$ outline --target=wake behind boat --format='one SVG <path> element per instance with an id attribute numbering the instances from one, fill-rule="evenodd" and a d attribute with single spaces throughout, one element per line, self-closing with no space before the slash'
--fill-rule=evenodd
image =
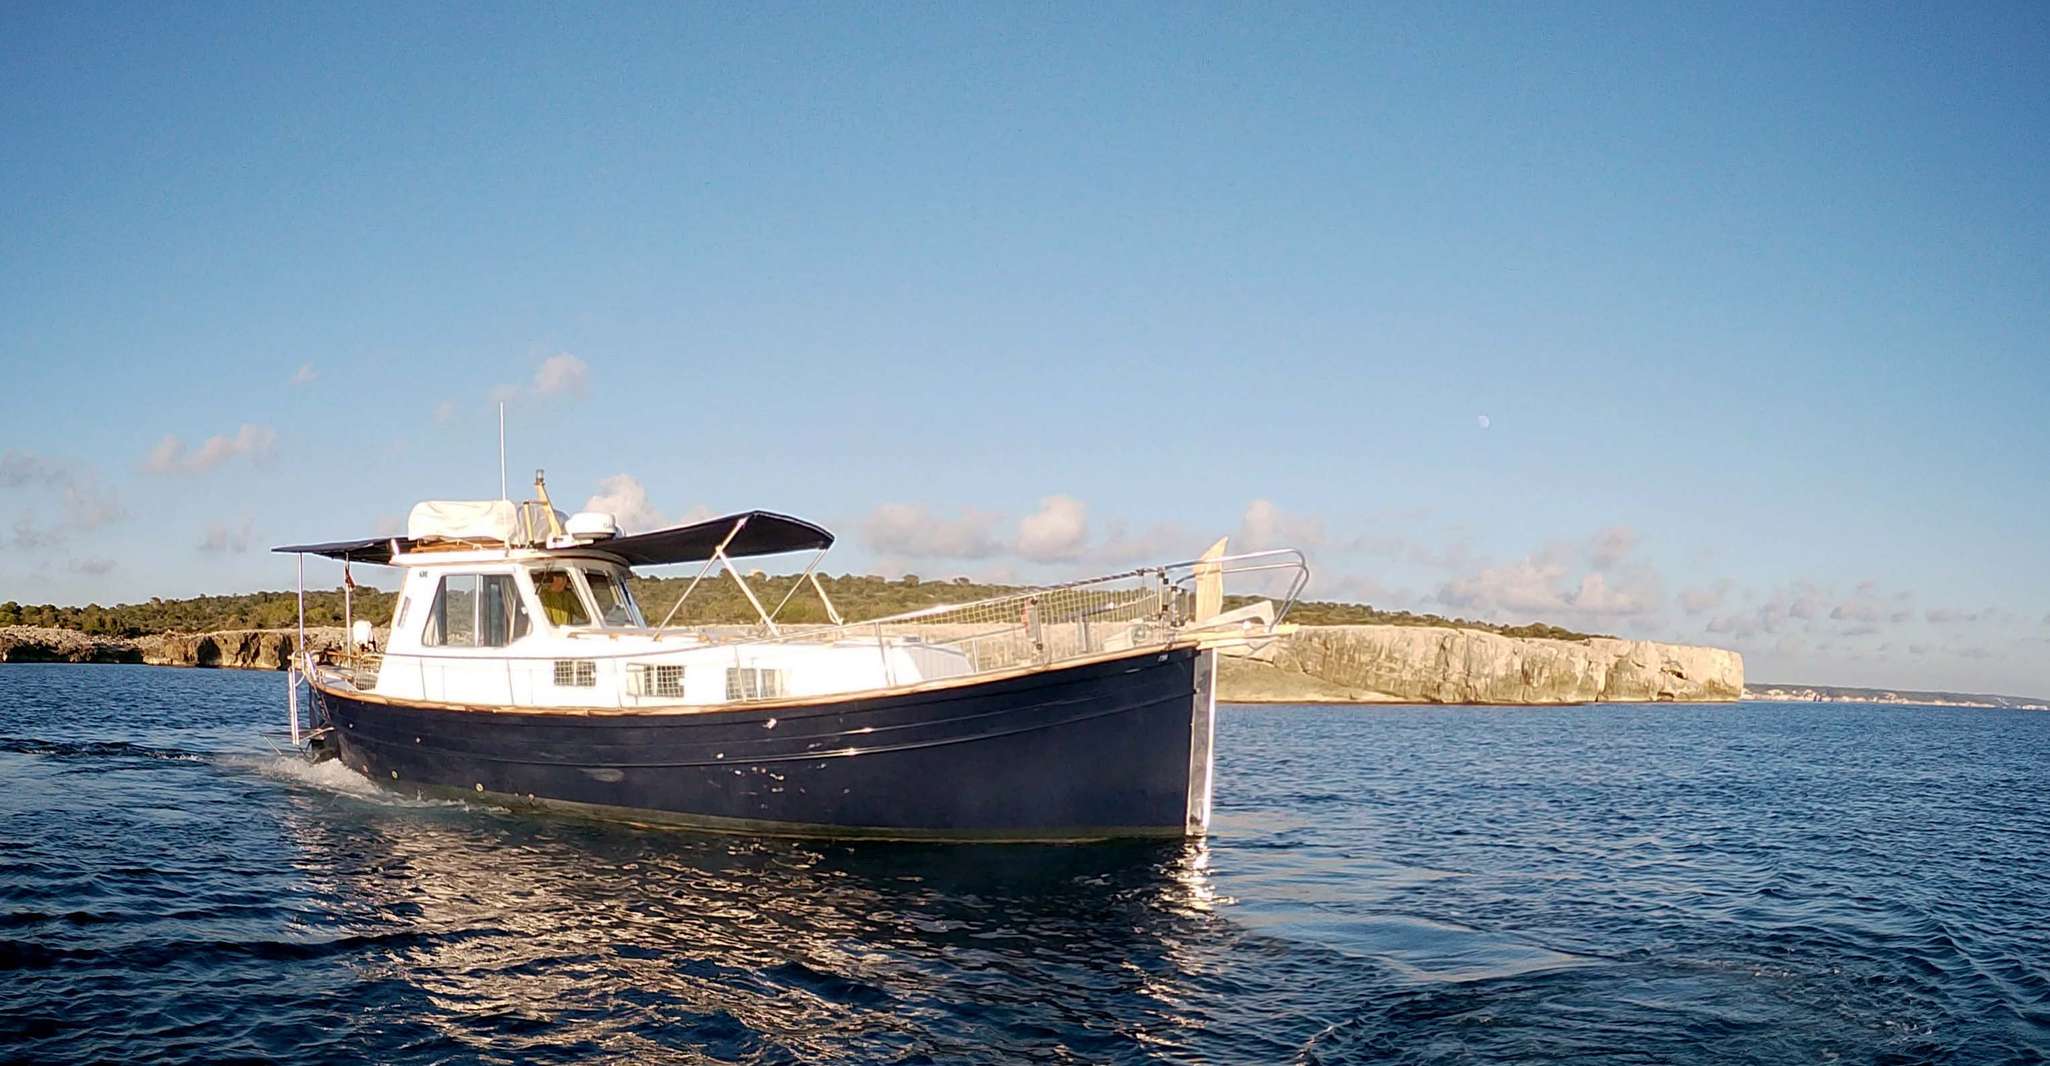
<path id="1" fill-rule="evenodd" d="M 837 836 L 1048 840 L 1205 834 L 1210 822 L 1217 657 L 1266 654 L 1308 576 L 1301 553 L 1289 550 L 1226 556 L 1223 540 L 1198 559 L 860 622 L 844 622 L 815 573 L 834 536 L 810 522 L 758 510 L 646 533 L 621 535 L 611 515 L 555 511 L 537 472 L 535 501 L 429 501 L 413 508 L 405 536 L 277 547 L 303 557 L 307 554 L 403 571 L 385 648 L 372 650 L 368 622 L 355 622 L 345 651 L 318 659 L 302 650 L 294 667 L 292 728 L 298 739 L 297 675 L 311 691 L 307 745 L 391 788 L 734 831 Z M 737 584 L 758 619 L 747 631 L 672 623 L 715 568 Z M 629 588 L 632 567 L 703 564 L 667 617 L 650 625 Z M 805 572 L 773 610 L 764 606 L 733 560 L 811 551 Z M 1226 611 L 1225 578 L 1249 574 L 1283 589 L 1279 603 L 1257 599 Z M 833 624 L 792 626 L 777 622 L 792 597 L 808 586 Z"/>

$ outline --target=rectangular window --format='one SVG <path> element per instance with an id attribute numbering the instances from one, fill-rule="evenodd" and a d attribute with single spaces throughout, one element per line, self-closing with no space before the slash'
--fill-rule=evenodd
<path id="1" fill-rule="evenodd" d="M 480 577 L 475 574 L 446 575 L 438 586 L 422 643 L 431 646 L 458 647 L 477 647 L 477 608 Z"/>
<path id="2" fill-rule="evenodd" d="M 423 645 L 446 647 L 502 647 L 525 635 L 530 627 L 512 575 L 451 574 L 443 577 L 437 589 L 422 637 Z"/>
<path id="3" fill-rule="evenodd" d="M 606 626 L 637 627 L 645 625 L 627 589 L 610 572 L 585 568 L 584 574 L 603 622 Z"/>
<path id="4" fill-rule="evenodd" d="M 739 700 L 777 698 L 782 695 L 781 670 L 736 667 L 727 669 L 726 699 L 730 701 Z"/>
<path id="5" fill-rule="evenodd" d="M 553 682 L 556 687 L 595 687 L 595 663 L 589 660 L 556 660 L 553 664 Z"/>
<path id="6" fill-rule="evenodd" d="M 684 694 L 684 666 L 677 664 L 655 664 L 639 663 L 629 666 L 629 687 L 631 694 L 639 696 L 682 698 Z"/>
<path id="7" fill-rule="evenodd" d="M 540 605 L 549 623 L 555 626 L 578 626 L 590 624 L 590 615 L 567 569 L 549 569 L 534 571 L 533 579 Z"/>
<path id="8" fill-rule="evenodd" d="M 479 646 L 502 647 L 525 636 L 528 631 L 528 619 L 514 577 L 508 573 L 484 576 L 479 609 Z"/>

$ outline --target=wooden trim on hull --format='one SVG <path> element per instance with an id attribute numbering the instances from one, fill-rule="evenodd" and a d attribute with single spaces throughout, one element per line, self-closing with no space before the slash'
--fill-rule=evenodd
<path id="1" fill-rule="evenodd" d="M 1047 841 L 1200 835 L 1207 826 L 1211 654 L 1186 646 L 949 685 L 800 705 L 790 701 L 725 707 L 720 714 L 584 715 L 559 712 L 463 709 L 367 700 L 329 685 L 316 688 L 344 763 L 388 787 L 638 823 L 773 835 L 910 839 Z"/>

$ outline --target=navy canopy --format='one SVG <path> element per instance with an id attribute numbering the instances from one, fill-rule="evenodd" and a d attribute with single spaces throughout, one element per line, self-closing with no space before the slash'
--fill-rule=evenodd
<path id="1" fill-rule="evenodd" d="M 278 553 L 314 554 L 336 559 L 377 564 L 390 564 L 395 544 L 401 552 L 411 547 L 414 542 L 404 536 L 273 547 L 272 551 Z"/>
<path id="2" fill-rule="evenodd" d="M 734 558 L 771 555 L 831 547 L 835 536 L 823 528 L 800 519 L 764 511 L 749 511 L 688 525 L 619 537 L 594 543 L 590 547 L 619 557 L 633 567 L 704 561 L 710 558 L 716 548 L 733 532 L 732 542 L 726 544 L 725 555 Z M 736 523 L 746 523 L 734 534 Z"/>
<path id="3" fill-rule="evenodd" d="M 828 548 L 834 541 L 833 534 L 821 527 L 793 517 L 762 511 L 748 511 L 688 525 L 602 540 L 579 546 L 581 550 L 595 550 L 618 557 L 631 566 L 651 566 L 708 560 L 723 541 L 726 555 L 736 558 L 771 555 Z M 389 565 L 395 551 L 410 551 L 417 543 L 406 537 L 385 537 L 276 547 L 273 552 L 313 554 L 346 561 Z"/>

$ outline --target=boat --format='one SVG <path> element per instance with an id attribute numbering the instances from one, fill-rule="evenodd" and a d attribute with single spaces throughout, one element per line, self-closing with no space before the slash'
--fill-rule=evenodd
<path id="1" fill-rule="evenodd" d="M 277 547 L 300 558 L 300 633 L 289 675 L 291 738 L 313 758 L 331 757 L 390 789 L 641 823 L 769 835 L 1031 841 L 1203 836 L 1211 827 L 1218 658 L 1270 655 L 1309 570 L 1295 549 L 1228 555 L 1222 539 L 1195 559 L 860 621 L 842 619 L 818 573 L 834 535 L 800 519 L 759 509 L 647 532 L 622 532 L 611 514 L 558 512 L 538 471 L 533 500 L 427 501 L 412 508 L 404 535 Z M 398 569 L 396 604 L 381 646 L 369 621 L 350 618 L 345 646 L 315 655 L 304 640 L 305 557 Z M 629 581 L 637 568 L 699 564 L 679 599 L 658 622 L 645 618 Z M 692 623 L 689 608 L 705 581 L 734 581 L 755 617 L 745 626 Z M 811 558 L 772 609 L 735 561 L 806 553 Z M 1226 598 L 1227 577 L 1275 590 L 1277 599 Z M 821 622 L 790 624 L 788 606 L 802 588 Z"/>

